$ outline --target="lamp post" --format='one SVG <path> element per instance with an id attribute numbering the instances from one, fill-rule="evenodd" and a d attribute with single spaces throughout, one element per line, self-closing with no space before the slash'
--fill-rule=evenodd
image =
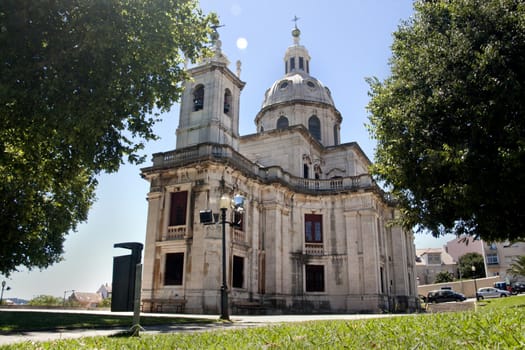
<path id="1" fill-rule="evenodd" d="M 231 199 L 227 194 L 223 194 L 220 199 L 219 205 L 221 213 L 222 235 L 222 275 L 221 298 L 221 312 L 220 319 L 229 320 L 228 300 L 226 274 L 226 222 L 226 212 L 228 208 L 231 204 Z"/>
<path id="2" fill-rule="evenodd" d="M 222 237 L 222 277 L 220 309 L 221 309 L 220 319 L 229 320 L 229 307 L 228 298 L 227 275 L 227 267 L 226 259 L 227 261 L 226 248 L 226 224 L 233 226 L 239 225 L 240 223 L 231 222 L 226 220 L 226 213 L 229 207 L 237 213 L 242 213 L 244 209 L 244 205 L 245 197 L 239 194 L 235 195 L 233 199 L 227 194 L 223 194 L 219 201 L 219 208 L 221 213 Z M 200 218 L 201 224 L 208 225 L 215 224 L 214 215 L 210 209 L 200 210 Z"/>
<path id="3" fill-rule="evenodd" d="M 66 293 L 70 292 L 74 293 L 76 291 L 74 290 L 66 290 L 64 291 L 63 302 L 63 306 L 65 306 L 66 300 Z"/>
<path id="4" fill-rule="evenodd" d="M 476 267 L 473 265 L 472 264 L 471 269 L 473 273 L 474 284 L 475 290 L 475 296 L 477 300 L 477 289 L 476 274 L 475 275 L 476 271 Z"/>
<path id="5" fill-rule="evenodd" d="M 2 304 L 3 300 L 3 296 L 4 290 L 8 290 L 7 291 L 11 289 L 8 285 L 6 288 L 6 281 L 4 281 L 6 280 L 2 281 L 1 286 L 0 302 L 0 306 Z"/>

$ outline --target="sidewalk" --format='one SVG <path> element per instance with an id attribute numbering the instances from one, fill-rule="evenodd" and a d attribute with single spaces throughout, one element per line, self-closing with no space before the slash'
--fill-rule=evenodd
<path id="1" fill-rule="evenodd" d="M 221 329 L 230 329 L 246 327 L 254 327 L 286 322 L 298 322 L 316 320 L 335 320 L 339 319 L 352 320 L 370 318 L 375 318 L 390 317 L 395 315 L 383 314 L 369 314 L 365 315 L 289 315 L 267 316 L 231 316 L 231 322 L 221 322 L 206 324 L 186 324 L 155 326 L 147 326 L 141 334 L 175 333 L 176 332 L 196 332 L 209 331 Z M 64 339 L 99 336 L 109 336 L 129 330 L 129 328 L 117 327 L 118 328 L 100 329 L 83 329 L 52 331 L 38 331 L 0 335 L 0 346 L 10 344 L 29 341 L 32 342 L 39 342 Z M 172 316 L 189 317 L 199 319 L 214 319 L 218 320 L 220 316 L 208 315 L 166 314 L 157 314 L 164 316 Z M 148 313 L 147 316 L 157 315 Z"/>

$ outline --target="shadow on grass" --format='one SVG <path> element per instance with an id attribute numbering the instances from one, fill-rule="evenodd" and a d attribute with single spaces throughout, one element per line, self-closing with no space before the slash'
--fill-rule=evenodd
<path id="1" fill-rule="evenodd" d="M 81 329 L 106 329 L 131 327 L 132 323 L 132 316 L 108 315 L 100 315 L 76 313 L 72 314 L 52 312 L 38 312 L 0 311 L 0 334 L 11 334 L 15 333 L 22 334 L 35 331 L 56 332 L 70 331 Z M 213 324 L 217 320 L 204 318 L 200 319 L 180 317 L 169 317 L 141 316 L 141 325 L 146 326 L 171 326 L 193 324 L 200 325 Z"/>

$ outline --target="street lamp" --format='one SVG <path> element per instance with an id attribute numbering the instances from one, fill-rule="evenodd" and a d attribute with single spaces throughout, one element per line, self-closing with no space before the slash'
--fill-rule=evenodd
<path id="1" fill-rule="evenodd" d="M 475 291 L 475 296 L 477 300 L 477 289 L 476 274 L 475 275 L 476 271 L 476 267 L 473 265 L 472 264 L 471 268 L 473 275 Z"/>
<path id="2" fill-rule="evenodd" d="M 229 320 L 228 299 L 227 289 L 226 272 L 226 232 L 225 228 L 226 224 L 226 212 L 228 208 L 231 204 L 231 199 L 227 194 L 223 194 L 220 199 L 219 205 L 221 213 L 222 235 L 222 275 L 221 298 L 221 313 L 220 318 L 224 320 Z"/>
<path id="3" fill-rule="evenodd" d="M 0 305 L 1 305 L 3 301 L 3 297 L 4 289 L 7 291 L 11 289 L 8 285 L 6 288 L 6 281 L 4 281 L 6 280 L 2 281 L 1 285 L 2 289 L 1 287 L 0 301 Z"/>
<path id="4" fill-rule="evenodd" d="M 228 294 L 227 279 L 227 272 L 226 263 L 227 259 L 226 252 L 226 224 L 233 226 L 239 223 L 230 222 L 226 220 L 226 213 L 229 207 L 230 208 L 237 212 L 242 212 L 244 208 L 244 197 L 240 195 L 236 195 L 232 198 L 227 194 L 223 194 L 219 201 L 219 205 L 222 229 L 222 284 L 220 289 L 221 293 L 221 310 L 220 319 L 229 320 Z M 208 225 L 214 224 L 214 217 L 212 211 L 208 209 L 200 211 L 200 218 L 201 224 Z"/>
<path id="5" fill-rule="evenodd" d="M 64 291 L 63 302 L 63 306 L 65 306 L 66 300 L 66 293 L 70 292 L 74 293 L 76 291 L 74 290 L 66 290 Z"/>

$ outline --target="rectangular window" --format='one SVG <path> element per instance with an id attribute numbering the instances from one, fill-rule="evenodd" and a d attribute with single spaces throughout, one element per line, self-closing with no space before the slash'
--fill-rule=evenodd
<path id="1" fill-rule="evenodd" d="M 295 68 L 295 59 L 296 58 L 292 57 L 290 59 L 290 71 L 294 70 Z"/>
<path id="2" fill-rule="evenodd" d="M 310 214 L 305 214 L 305 242 L 310 243 L 323 243 L 322 226 L 322 215 Z"/>
<path id="3" fill-rule="evenodd" d="M 306 292 L 324 292 L 325 288 L 324 287 L 324 265 L 305 265 Z"/>
<path id="4" fill-rule="evenodd" d="M 383 267 L 380 267 L 380 272 L 381 288 L 381 293 L 383 294 L 385 293 L 384 282 L 384 272 Z"/>
<path id="5" fill-rule="evenodd" d="M 304 61 L 303 57 L 299 57 L 299 69 L 304 70 Z"/>
<path id="6" fill-rule="evenodd" d="M 233 277 L 232 286 L 235 288 L 243 288 L 244 280 L 244 258 L 242 257 L 237 256 L 233 256 L 233 271 L 232 275 Z"/>
<path id="7" fill-rule="evenodd" d="M 431 253 L 433 254 L 428 254 L 428 259 L 427 264 L 430 265 L 440 265 L 442 261 L 441 260 L 441 254 L 439 253 L 435 254 Z"/>
<path id="8" fill-rule="evenodd" d="M 169 226 L 177 226 L 186 225 L 186 212 L 188 191 L 182 191 L 180 192 L 175 192 L 171 193 L 170 211 L 169 222 Z"/>
<path id="9" fill-rule="evenodd" d="M 498 255 L 496 254 L 487 254 L 486 258 L 487 260 L 487 264 L 492 265 L 499 264 Z"/>
<path id="10" fill-rule="evenodd" d="M 303 164 L 303 176 L 305 179 L 309 178 L 309 166 L 307 164 Z"/>
<path id="11" fill-rule="evenodd" d="M 183 275 L 184 257 L 184 253 L 168 253 L 166 255 L 165 264 L 164 285 L 183 285 Z"/>

